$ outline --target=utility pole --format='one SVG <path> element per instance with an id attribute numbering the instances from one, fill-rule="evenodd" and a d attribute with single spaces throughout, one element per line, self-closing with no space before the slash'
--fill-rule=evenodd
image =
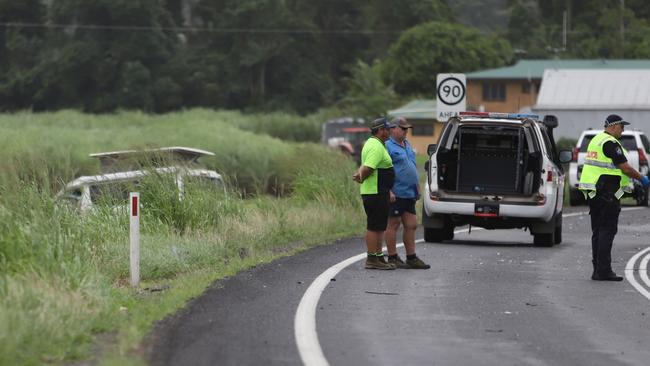
<path id="1" fill-rule="evenodd" d="M 621 44 L 621 50 L 620 52 L 621 58 L 624 58 L 625 40 L 624 16 L 625 4 L 625 0 L 620 0 L 621 4 L 620 17 L 620 24 Z"/>
<path id="2" fill-rule="evenodd" d="M 568 17 L 566 9 L 563 13 L 563 30 L 562 49 L 565 50 L 566 50 L 567 42 L 567 27 Z"/>

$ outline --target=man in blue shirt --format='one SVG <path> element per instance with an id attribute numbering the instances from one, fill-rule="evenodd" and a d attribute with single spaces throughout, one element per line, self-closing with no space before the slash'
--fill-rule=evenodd
<path id="1" fill-rule="evenodd" d="M 415 154 L 410 144 L 406 139 L 408 129 L 413 127 L 402 117 L 397 117 L 392 121 L 391 136 L 385 144 L 393 163 L 395 174 L 395 181 L 390 192 L 390 207 L 388 223 L 385 234 L 385 240 L 388 252 L 388 262 L 393 264 L 398 268 L 423 269 L 429 269 L 430 266 L 417 257 L 415 251 L 415 232 L 417 228 L 417 220 L 415 204 L 420 197 L 419 180 Z M 397 255 L 396 243 L 396 235 L 401 223 L 403 226 L 403 240 L 406 251 L 406 263 Z"/>

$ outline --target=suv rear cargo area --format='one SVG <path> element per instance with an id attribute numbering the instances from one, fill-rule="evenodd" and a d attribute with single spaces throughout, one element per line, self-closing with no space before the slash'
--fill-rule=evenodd
<path id="1" fill-rule="evenodd" d="M 451 150 L 442 149 L 438 154 L 439 184 L 442 189 L 449 192 L 520 195 L 529 195 L 537 189 L 539 184 L 533 177 L 539 176 L 541 161 L 540 153 L 531 152 L 536 149 L 530 147 L 525 134 L 525 128 L 517 126 L 510 127 L 498 126 L 491 127 L 483 126 L 464 126 L 458 129 Z"/>

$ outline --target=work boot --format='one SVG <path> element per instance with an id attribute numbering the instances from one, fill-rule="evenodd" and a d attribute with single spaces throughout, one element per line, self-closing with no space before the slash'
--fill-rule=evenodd
<path id="1" fill-rule="evenodd" d="M 372 256 L 368 256 L 366 260 L 365 267 L 367 269 L 390 270 L 394 270 L 396 267 L 393 265 L 386 262 L 383 257 Z"/>
<path id="2" fill-rule="evenodd" d="M 383 263 L 391 265 L 395 269 L 397 268 L 395 264 L 391 263 L 388 262 L 385 255 L 383 255 L 379 257 L 381 259 L 379 260 L 383 262 Z"/>
<path id="3" fill-rule="evenodd" d="M 416 258 L 406 260 L 406 263 L 410 269 L 429 269 L 430 265 L 427 264 L 417 257 L 414 257 Z"/>
<path id="4" fill-rule="evenodd" d="M 617 274 L 610 270 L 609 273 L 604 274 L 600 274 L 596 271 L 592 277 L 592 280 L 601 281 L 622 281 L 624 277 L 616 275 Z"/>
<path id="5" fill-rule="evenodd" d="M 388 262 L 389 264 L 393 264 L 396 268 L 407 269 L 411 267 L 405 263 L 404 262 L 399 256 L 398 254 L 397 256 L 393 257 L 389 256 L 388 258 Z"/>

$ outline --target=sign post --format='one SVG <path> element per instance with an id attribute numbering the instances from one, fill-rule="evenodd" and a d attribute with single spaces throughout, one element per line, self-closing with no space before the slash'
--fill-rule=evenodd
<path id="1" fill-rule="evenodd" d="M 466 110 L 466 79 L 465 74 L 437 74 L 437 118 L 439 122 L 446 122 L 452 117 L 458 115 L 459 112 Z"/>
<path id="2" fill-rule="evenodd" d="M 130 261 L 131 283 L 131 287 L 138 287 L 140 279 L 140 235 L 139 224 L 140 220 L 139 199 L 139 192 L 131 192 L 129 201 L 130 211 Z"/>

